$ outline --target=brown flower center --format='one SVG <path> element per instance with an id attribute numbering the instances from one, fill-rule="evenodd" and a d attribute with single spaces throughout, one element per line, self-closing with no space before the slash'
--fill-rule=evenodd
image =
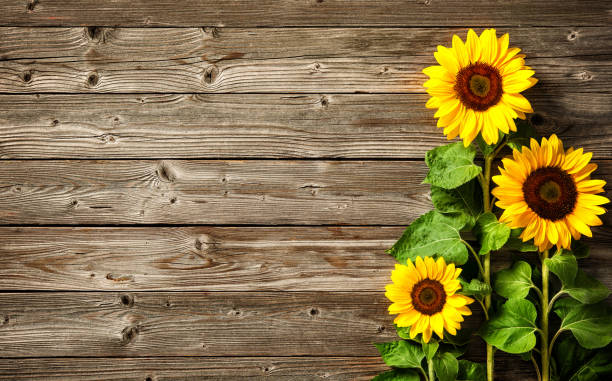
<path id="1" fill-rule="evenodd" d="M 563 170 L 557 167 L 545 167 L 536 170 L 529 175 L 525 181 L 522 188 L 525 200 L 529 207 L 539 216 L 546 219 L 554 221 L 561 219 L 573 212 L 577 199 L 577 188 L 572 176 Z"/>
<path id="2" fill-rule="evenodd" d="M 502 94 L 502 79 L 498 70 L 493 66 L 483 63 L 475 63 L 463 68 L 457 73 L 455 86 L 454 89 L 457 95 L 465 106 L 476 111 L 484 111 L 495 105 L 500 101 Z"/>
<path id="3" fill-rule="evenodd" d="M 437 281 L 429 279 L 425 279 L 414 285 L 411 293 L 412 303 L 415 309 L 422 314 L 431 315 L 441 311 L 445 304 L 446 300 L 446 294 L 443 285 Z"/>

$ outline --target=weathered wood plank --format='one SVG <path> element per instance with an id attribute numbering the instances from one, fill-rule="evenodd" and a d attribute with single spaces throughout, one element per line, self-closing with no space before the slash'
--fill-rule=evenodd
<path id="1" fill-rule="evenodd" d="M 81 293 L 0 293 L 0 323 L 0 357 L 111 356 L 258 356 L 378 356 L 372 343 L 393 339 L 395 335 L 391 317 L 386 311 L 388 302 L 382 293 L 333 292 L 170 292 L 140 293 L 89 292 Z"/>
<path id="2" fill-rule="evenodd" d="M 123 224 L 146 223 L 185 224 L 354 224 L 362 225 L 405 224 L 430 208 L 428 186 L 420 184 L 426 173 L 426 166 L 421 162 L 345 161 L 160 161 L 0 161 L 0 224 Z"/>
<path id="3" fill-rule="evenodd" d="M 213 93 L 344 92 L 423 93 L 422 84 L 426 78 L 421 69 L 436 62 L 432 53 L 437 44 L 449 44 L 453 31 L 464 35 L 466 30 L 436 29 L 356 29 L 334 28 L 270 29 L 189 29 L 29 28 L 1 28 L 0 36 L 4 46 L 0 50 L 0 92 L 17 93 L 59 92 L 100 93 L 177 93 L 194 92 Z M 535 69 L 540 80 L 537 91 L 584 92 L 610 91 L 612 68 L 609 58 L 611 27 L 599 28 L 511 28 L 512 44 L 526 49 L 529 65 Z"/>
<path id="4" fill-rule="evenodd" d="M 390 26 L 488 25 L 492 26 L 509 25 L 571 26 L 578 25 L 609 25 L 610 5 L 606 2 L 590 0 L 571 0 L 560 2 L 553 2 L 542 0 L 517 0 L 510 2 L 502 0 L 487 0 L 465 1 L 460 0 L 440 1 L 423 0 L 408 2 L 400 0 L 387 0 L 375 2 L 363 0 L 289 0 L 280 2 L 273 0 L 261 0 L 254 2 L 245 0 L 233 1 L 197 0 L 182 1 L 179 6 L 171 0 L 158 0 L 154 3 L 144 0 L 115 0 L 111 2 L 88 0 L 31 0 L 20 2 L 5 0 L 0 2 L 0 24 L 20 26 L 27 25 L 75 25 L 184 26 L 214 25 L 219 26 L 332 26 L 337 25 L 356 26 L 373 25 Z"/>
<path id="5" fill-rule="evenodd" d="M 331 161 L 313 160 L 291 161 L 250 160 L 244 161 L 197 160 L 161 160 L 157 161 L 123 160 L 102 161 L 62 160 L 44 160 L 16 161 L 0 161 L 0 224 L 91 224 L 95 225 L 116 224 L 197 224 L 318 225 L 322 224 L 385 225 L 405 225 L 431 208 L 428 185 L 422 183 L 428 168 L 422 161 Z M 599 169 L 593 176 L 611 181 L 612 177 L 612 161 L 599 161 Z M 612 224 L 612 218 L 609 213 L 602 219 Z"/>
<path id="6" fill-rule="evenodd" d="M 369 380 L 375 375 L 388 369 L 379 357 L 273 357 L 269 358 L 251 357 L 183 357 L 161 358 L 52 358 L 30 359 L 0 359 L 0 379 L 6 380 L 87 381 L 119 380 L 126 381 L 156 381 L 199 380 L 203 377 L 216 380 L 233 380 L 245 378 L 252 380 L 268 380 L 272 378 L 282 380 L 318 380 L 325 378 L 336 380 Z M 500 352 L 496 356 L 496 380 L 509 381 L 517 380 L 536 381 L 534 372 L 516 357 L 512 358 Z"/>
<path id="7" fill-rule="evenodd" d="M 395 262 L 385 251 L 400 237 L 404 227 L 334 227 L 316 228 L 262 227 L 98 228 L 46 228 L 0 228 L 0 290 L 134 290 L 252 291 L 271 290 L 294 291 L 382 291 L 389 280 L 390 272 Z M 588 272 L 612 288 L 612 269 L 606 265 L 612 240 L 612 227 L 606 226 L 595 231 L 595 239 L 586 241 L 591 247 L 591 256 L 581 261 L 581 266 Z M 511 256 L 497 253 L 494 268 L 508 266 Z"/>
<path id="8" fill-rule="evenodd" d="M 424 94 L 395 94 L 382 96 L 364 94 L 282 95 L 243 94 L 135 95 L 95 94 L 73 95 L 0 95 L 0 158 L 294 158 L 298 157 L 395 158 L 423 158 L 426 151 L 447 142 L 440 130 L 435 127 L 434 112 L 423 107 L 428 97 Z M 612 158 L 612 136 L 608 133 L 612 116 L 612 93 L 546 95 L 533 91 L 528 94 L 537 114 L 532 123 L 545 135 L 557 132 L 568 146 L 581 146 L 603 160 Z"/>
<path id="9" fill-rule="evenodd" d="M 247 291 L 270 290 L 337 290 L 363 290 L 376 291 L 384 289 L 394 262 L 393 258 L 384 252 L 401 235 L 403 228 L 368 227 L 286 228 L 218 228 L 202 227 L 168 228 L 0 228 L 0 290 L 190 290 L 209 291 L 220 290 Z"/>

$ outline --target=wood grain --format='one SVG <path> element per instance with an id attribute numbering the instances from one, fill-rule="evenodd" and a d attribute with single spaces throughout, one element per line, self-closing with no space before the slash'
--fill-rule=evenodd
<path id="1" fill-rule="evenodd" d="M 285 95 L 239 94 L 190 94 L 180 95 L 146 94 L 142 95 L 100 94 L 66 95 L 37 94 L 33 95 L 0 95 L 0 158 L 190 158 L 409 158 L 422 159 L 428 150 L 447 142 L 441 131 L 435 127 L 434 112 L 423 107 L 428 97 L 424 94 L 388 94 L 383 96 L 364 94 L 307 94 Z M 612 93 L 573 93 L 551 96 L 534 92 L 527 94 L 536 112 L 532 117 L 533 124 L 543 135 L 558 134 L 567 146 L 579 146 L 594 153 L 596 158 L 612 159 L 612 138 L 608 132 L 612 118 Z"/>
<path id="2" fill-rule="evenodd" d="M 379 161 L 176 161 L 169 160 L 149 161 L 52 161 L 0 161 L 0 223 L 5 224 L 156 224 L 302 224 L 310 225 L 329 224 L 404 225 L 430 208 L 428 186 L 420 184 L 427 173 L 423 162 Z"/>
<path id="3" fill-rule="evenodd" d="M 69 290 L 230 291 L 383 291 L 396 261 L 384 252 L 401 236 L 404 227 L 275 227 L 189 227 L 167 228 L 152 227 L 134 228 L 0 228 L 0 290 Z M 606 265 L 612 240 L 612 228 L 606 226 L 595 230 L 596 240 L 586 240 L 591 247 L 591 256 L 579 262 L 587 271 L 612 289 L 612 270 Z M 529 259 L 533 254 L 514 255 L 495 253 L 494 270 L 508 266 L 513 259 Z"/>
<path id="4" fill-rule="evenodd" d="M 391 317 L 386 311 L 388 303 L 382 292 L 375 293 L 341 292 L 189 292 L 121 293 L 109 292 L 65 293 L 0 293 L 0 323 L 0 357 L 77 356 L 340 356 L 377 356 L 377 350 L 371 343 L 392 340 L 395 336 Z"/>
<path id="5" fill-rule="evenodd" d="M 337 25 L 358 26 L 376 25 L 381 26 L 428 26 L 451 25 L 468 26 L 535 25 L 546 26 L 609 25 L 609 15 L 610 5 L 606 2 L 590 0 L 570 0 L 559 2 L 524 0 L 507 1 L 501 0 L 477 0 L 468 2 L 459 0 L 440 1 L 424 0 L 415 1 L 389 0 L 374 2 L 363 0 L 289 0 L 280 2 L 273 0 L 260 0 L 256 2 L 245 0 L 232 1 L 194 0 L 181 1 L 179 5 L 171 0 L 158 0 L 153 3 L 145 0 L 116 0 L 112 1 L 88 0 L 36 0 L 16 1 L 2 0 L 0 4 L 0 24 L 16 26 L 39 25 L 73 25 L 172 26 L 333 26 Z"/>
<path id="6" fill-rule="evenodd" d="M 426 77 L 421 71 L 425 67 L 436 63 L 432 53 L 438 44 L 449 44 L 453 31 L 465 36 L 465 29 L 357 29 L 335 28 L 269 29 L 214 29 L 52 28 L 1 28 L 0 35 L 4 47 L 0 50 L 0 92 L 13 93 L 67 92 L 90 93 L 250 93 L 319 93 L 323 92 L 422 93 Z M 510 28 L 512 45 L 527 46 L 528 64 L 535 69 L 540 82 L 535 91 L 540 93 L 587 92 L 610 91 L 612 65 L 606 55 L 610 50 L 610 27 L 586 28 Z"/>
<path id="7" fill-rule="evenodd" d="M 89 381 L 116 380 L 127 381 L 166 381 L 211 379 L 216 380 L 233 380 L 245 378 L 252 380 L 266 380 L 273 379 L 297 381 L 318 380 L 325 378 L 336 380 L 369 380 L 377 374 L 389 369 L 379 357 L 214 357 L 198 357 L 144 358 L 54 358 L 32 359 L 0 359 L 0 379 L 4 380 Z M 512 381 L 519 379 L 525 381 L 536 381 L 535 375 L 530 367 L 526 366 L 518 358 L 498 353 L 496 357 L 497 376 L 495 380 Z"/>
<path id="8" fill-rule="evenodd" d="M 103 161 L 53 160 L 11 161 L 0 161 L 0 224 L 90 224 L 94 225 L 117 224 L 194 224 L 318 225 L 322 224 L 385 225 L 405 225 L 430 209 L 429 186 L 422 182 L 428 170 L 422 161 L 357 161 L 285 160 L 281 161 L 259 160 L 237 161 L 205 160 L 160 160 L 156 161 L 124 160 Z M 599 168 L 594 177 L 610 180 L 612 173 L 612 161 L 598 161 Z M 611 223 L 612 218 L 609 213 L 603 217 L 604 222 Z"/>

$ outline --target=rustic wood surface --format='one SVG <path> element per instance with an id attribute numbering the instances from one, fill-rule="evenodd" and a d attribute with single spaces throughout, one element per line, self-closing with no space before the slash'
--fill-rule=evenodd
<path id="1" fill-rule="evenodd" d="M 105 94 L 33 94 L 29 95 L 0 95 L 0 158 L 69 158 L 92 159 L 118 158 L 390 158 L 422 159 L 428 150 L 448 142 L 431 120 L 434 112 L 423 107 L 427 99 L 426 94 L 388 94 L 382 95 L 360 94 L 170 94 L 115 95 Z M 612 92 L 556 94 L 552 97 L 542 92 L 533 91 L 529 98 L 536 112 L 530 118 L 542 134 L 560 133 L 567 146 L 581 146 L 603 159 L 612 159 L 612 138 L 609 133 L 612 116 Z"/>
<path id="2" fill-rule="evenodd" d="M 529 122 L 543 134 L 557 133 L 568 146 L 581 146 L 592 152 L 599 167 L 596 176 L 612 182 L 612 65 L 612 3 L 604 1 L 400 0 L 177 1 L 113 0 L 0 0 L 0 380 L 198 380 L 202 379 L 367 380 L 387 368 L 371 344 L 396 338 L 383 290 L 395 261 L 384 252 L 410 222 L 431 207 L 422 159 L 426 151 L 446 142 L 425 104 L 423 68 L 435 62 L 432 54 L 438 44 L 449 45 L 453 32 L 465 37 L 467 28 L 494 27 L 510 36 L 511 45 L 521 47 L 541 82 L 525 93 L 536 109 Z M 612 272 L 609 261 L 612 238 L 612 214 L 588 241 L 592 255 L 580 262 L 585 271 L 612 287 Z M 530 364 L 513 356 L 497 354 L 497 380 L 536 380 Z M 532 260 L 530 254 L 497 253 L 494 270 L 517 258 Z M 484 349 L 478 339 L 468 348 L 467 358 L 482 362 Z M 481 318 L 478 310 L 465 324 L 474 328 Z"/>

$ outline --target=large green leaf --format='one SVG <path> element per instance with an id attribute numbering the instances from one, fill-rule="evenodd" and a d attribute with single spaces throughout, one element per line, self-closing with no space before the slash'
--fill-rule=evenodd
<path id="1" fill-rule="evenodd" d="M 517 132 L 512 132 L 508 135 L 508 139 L 507 144 L 511 149 L 515 149 L 521 151 L 523 146 L 529 146 L 531 138 L 537 138 L 537 131 L 533 128 L 529 122 L 520 119 L 516 119 Z"/>
<path id="2" fill-rule="evenodd" d="M 612 309 L 608 307 L 605 303 L 591 304 L 583 304 L 577 301 L 567 298 L 557 301 L 553 311 L 562 319 L 559 331 L 571 331 L 574 336 L 582 347 L 589 349 L 601 348 L 609 344 L 612 340 Z"/>
<path id="3" fill-rule="evenodd" d="M 401 263 L 406 263 L 408 259 L 413 260 L 418 256 L 422 257 L 436 255 L 444 257 L 447 262 L 453 262 L 461 265 L 467 261 L 468 253 L 460 235 L 460 229 L 465 225 L 465 221 L 463 217 L 456 215 L 443 215 L 436 211 L 430 211 L 416 220 L 408 227 L 400 238 L 387 252 L 393 256 Z"/>
<path id="4" fill-rule="evenodd" d="M 493 251 L 501 249 L 507 241 L 510 235 L 510 228 L 505 224 L 499 222 L 494 214 L 489 212 L 483 214 L 477 219 L 474 231 L 480 243 L 481 247 L 479 251 L 479 254 L 483 255 Z"/>
<path id="5" fill-rule="evenodd" d="M 498 314 L 484 324 L 481 330 L 481 335 L 486 342 L 506 352 L 516 354 L 527 352 L 534 348 L 536 341 L 535 333 L 537 329 L 535 322 L 537 316 L 537 312 L 535 306 L 527 300 L 519 298 L 511 298 L 503 304 Z"/>
<path id="6" fill-rule="evenodd" d="M 435 339 L 431 339 L 428 343 L 422 343 L 422 348 L 427 360 L 431 360 L 434 356 L 438 350 L 439 346 L 439 342 Z"/>
<path id="7" fill-rule="evenodd" d="M 475 296 L 481 299 L 491 293 L 491 288 L 485 283 L 475 278 L 468 283 L 460 279 L 462 287 L 460 291 L 461 294 L 469 296 Z"/>
<path id="8" fill-rule="evenodd" d="M 480 188 L 475 181 L 471 181 L 459 187 L 452 189 L 447 189 L 435 186 L 431 186 L 431 197 L 434 207 L 440 212 L 444 214 L 453 213 L 461 214 L 465 217 L 466 225 L 464 229 L 470 230 L 474 225 L 478 217 L 482 211 L 482 200 Z"/>
<path id="9" fill-rule="evenodd" d="M 413 370 L 403 369 L 394 369 L 389 371 L 382 373 L 374 377 L 371 381 L 421 381 L 420 374 Z"/>
<path id="10" fill-rule="evenodd" d="M 393 342 L 375 344 L 381 355 L 384 362 L 390 366 L 400 368 L 421 368 L 421 363 L 425 356 L 421 346 L 405 340 L 400 340 Z"/>
<path id="11" fill-rule="evenodd" d="M 525 298 L 528 294 L 530 290 L 534 286 L 531 279 L 532 272 L 529 264 L 523 261 L 519 261 L 513 264 L 512 268 L 500 271 L 496 274 L 494 282 L 494 290 L 500 295 L 506 298 Z"/>
<path id="12" fill-rule="evenodd" d="M 598 280 L 590 276 L 578 268 L 574 281 L 569 285 L 563 287 L 566 292 L 573 298 L 583 303 L 588 304 L 596 303 L 607 298 L 610 293 L 609 289 Z"/>
<path id="13" fill-rule="evenodd" d="M 525 242 L 519 237 L 523 230 L 524 229 L 511 229 L 510 236 L 504 247 L 513 250 L 523 252 L 534 252 L 539 249 L 533 244 L 533 240 L 529 240 Z"/>
<path id="14" fill-rule="evenodd" d="M 455 381 L 458 373 L 458 360 L 451 353 L 446 352 L 442 353 L 438 353 L 434 358 L 433 363 L 436 376 L 439 381 Z"/>
<path id="15" fill-rule="evenodd" d="M 477 150 L 472 146 L 464 147 L 462 142 L 457 142 L 446 145 L 437 147 L 427 152 L 425 160 L 430 170 L 423 182 L 447 189 L 454 189 L 466 183 L 477 176 L 482 172 L 482 168 L 474 163 L 474 158 Z"/>
<path id="16" fill-rule="evenodd" d="M 551 258 L 545 259 L 545 263 L 548 267 L 561 281 L 564 287 L 571 285 L 573 285 L 578 269 L 576 258 L 570 253 L 564 253 L 562 254 L 558 254 Z"/>
<path id="17" fill-rule="evenodd" d="M 593 353 L 593 351 L 582 348 L 571 334 L 567 334 L 560 337 L 553 346 L 553 357 L 557 366 L 556 368 L 558 376 L 563 380 L 569 380 L 572 376 L 582 365 L 586 363 Z"/>
<path id="18" fill-rule="evenodd" d="M 484 365 L 480 363 L 477 363 L 466 360 L 459 360 L 459 369 L 457 377 L 457 381 L 486 381 L 486 370 Z"/>

